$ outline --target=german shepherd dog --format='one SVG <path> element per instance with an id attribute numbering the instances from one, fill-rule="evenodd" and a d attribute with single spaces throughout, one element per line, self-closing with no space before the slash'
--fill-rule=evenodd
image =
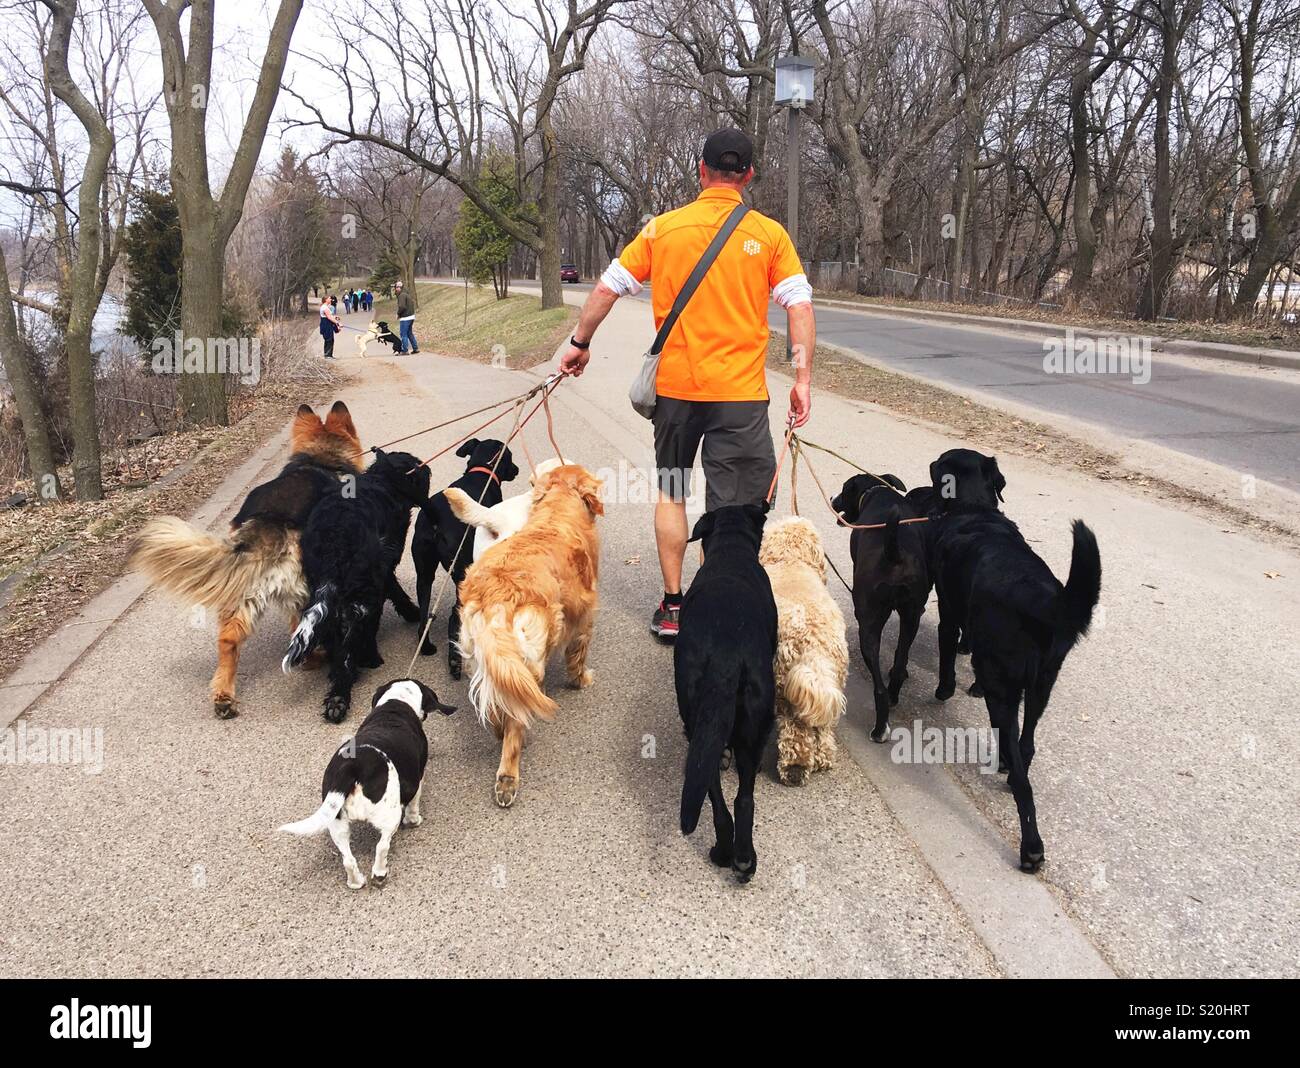
<path id="1" fill-rule="evenodd" d="M 252 489 L 232 523 L 229 537 L 216 537 L 173 517 L 156 517 L 145 524 L 131 549 L 129 565 L 145 574 L 153 584 L 191 604 L 218 612 L 218 666 L 210 684 L 215 716 L 224 720 L 236 716 L 235 682 L 240 649 L 266 608 L 277 604 L 290 614 L 292 629 L 308 598 L 308 589 L 302 573 L 299 538 L 308 516 L 320 498 L 339 491 L 342 478 L 357 476 L 361 470 L 362 448 L 350 414 L 344 402 L 337 400 L 323 422 L 306 403 L 297 408 L 291 430 L 291 456 L 277 478 Z"/>
<path id="2" fill-rule="evenodd" d="M 418 610 L 398 584 L 394 572 L 404 550 L 411 511 L 426 501 L 429 487 L 429 470 L 413 455 L 401 452 L 387 453 L 377 450 L 374 462 L 357 480 L 354 494 L 333 493 L 322 497 L 309 517 L 301 535 L 301 559 L 311 600 L 292 636 L 282 666 L 286 672 L 302 663 L 317 645 L 324 650 L 329 664 L 329 688 L 322 707 L 325 720 L 340 723 L 349 711 L 352 689 L 360 669 L 380 667 L 384 662 L 376 642 L 384 601 L 392 600 L 400 616 L 412 623 Z"/>

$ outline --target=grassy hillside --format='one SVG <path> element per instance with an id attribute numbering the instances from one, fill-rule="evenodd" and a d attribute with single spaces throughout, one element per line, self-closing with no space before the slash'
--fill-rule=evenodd
<path id="1" fill-rule="evenodd" d="M 418 308 L 415 331 L 421 350 L 465 358 L 515 369 L 526 368 L 550 360 L 559 344 L 571 333 L 578 309 L 569 306 L 543 311 L 536 295 L 514 295 L 498 301 L 490 287 L 479 288 L 428 283 L 417 285 Z M 387 321 L 396 333 L 398 327 L 394 300 L 377 301 L 374 316 Z"/>

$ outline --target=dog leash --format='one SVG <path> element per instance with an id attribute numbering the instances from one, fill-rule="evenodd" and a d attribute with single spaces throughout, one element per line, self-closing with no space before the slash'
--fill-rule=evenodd
<path id="1" fill-rule="evenodd" d="M 547 380 L 525 392 L 482 407 L 403 436 L 373 447 L 367 451 L 387 448 L 393 445 L 453 424 L 497 408 L 503 408 L 520 400 L 526 400 L 549 383 L 554 376 L 549 376 Z M 565 375 L 561 371 L 560 378 Z"/>
<path id="2" fill-rule="evenodd" d="M 856 530 L 868 530 L 883 529 L 890 524 L 886 522 L 871 524 L 859 524 L 850 522 L 840 513 L 836 511 L 810 460 L 807 455 L 803 453 L 802 458 L 828 507 L 842 526 Z M 902 519 L 898 521 L 899 525 L 915 524 L 930 521 L 930 516 Z M 896 491 L 895 486 L 890 488 Z M 890 485 L 880 480 L 885 485 Z"/>
<path id="3" fill-rule="evenodd" d="M 888 486 L 892 489 L 897 489 L 879 476 L 862 467 L 835 451 L 801 437 L 800 441 L 803 447 L 811 448 L 835 457 L 859 472 L 866 475 L 882 485 Z"/>
<path id="4" fill-rule="evenodd" d="M 782 466 L 786 455 L 791 445 L 795 429 L 793 412 L 788 417 L 788 425 L 781 449 L 765 500 L 768 505 L 772 504 Z"/>
<path id="5" fill-rule="evenodd" d="M 452 574 L 451 570 L 445 570 L 442 576 L 435 600 L 430 607 L 429 612 L 417 641 L 407 672 L 407 677 L 413 677 L 412 673 L 440 604 L 448 582 Z M 488 473 L 492 476 L 492 480 L 485 481 L 477 503 L 481 505 L 493 480 L 500 481 L 495 471 L 504 457 L 509 442 L 522 427 L 520 416 L 527 400 L 527 396 L 517 399 L 515 410 L 515 421 L 511 433 L 497 454 Z M 477 529 L 469 524 L 464 524 L 465 529 L 451 561 L 454 569 L 471 531 Z"/>

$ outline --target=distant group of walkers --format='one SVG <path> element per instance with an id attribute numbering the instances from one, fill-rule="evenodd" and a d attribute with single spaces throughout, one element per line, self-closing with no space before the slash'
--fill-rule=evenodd
<path id="1" fill-rule="evenodd" d="M 335 358 L 333 352 L 335 335 L 343 328 L 338 309 L 340 296 L 327 293 L 321 300 L 319 311 L 319 328 L 323 343 L 323 356 L 327 359 Z M 414 333 L 415 308 L 411 295 L 403 293 L 402 283 L 398 281 L 394 286 L 400 330 L 401 353 L 419 353 L 419 348 Z M 343 312 L 350 313 L 361 311 L 369 312 L 373 309 L 374 293 L 368 289 L 357 290 L 350 287 L 342 296 Z"/>

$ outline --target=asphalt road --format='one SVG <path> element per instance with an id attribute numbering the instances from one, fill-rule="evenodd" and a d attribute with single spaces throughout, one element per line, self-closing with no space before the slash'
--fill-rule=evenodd
<path id="1" fill-rule="evenodd" d="M 1043 339 L 1009 331 L 946 325 L 892 315 L 867 313 L 818 303 L 817 318 L 818 338 L 883 364 L 957 389 L 977 391 L 985 397 L 1033 408 L 1048 417 L 1061 416 L 1095 425 L 1123 438 L 1158 445 L 1300 493 L 1300 372 L 1273 368 L 1251 368 L 1196 358 L 1153 355 L 1150 381 L 1136 383 L 1131 375 L 1045 373 Z M 785 331 L 785 314 L 774 305 L 768 319 L 773 329 Z M 589 290 L 589 282 L 565 288 Z"/>
<path id="2" fill-rule="evenodd" d="M 1130 490 L 1008 455 L 1007 510 L 1058 575 L 1068 567 L 1069 519 L 1082 515 L 1097 531 L 1105 570 L 1102 606 L 1094 632 L 1069 658 L 1039 732 L 1033 781 L 1048 861 L 1038 877 L 1016 871 L 1016 811 L 1002 780 L 968 764 L 909 763 L 904 752 L 865 740 L 870 710 L 848 594 L 836 587 L 854 651 L 839 765 L 798 791 L 779 786 L 769 764 L 756 792 L 759 875 L 745 888 L 707 863 L 708 830 L 684 840 L 675 826 L 684 747 L 671 686 L 671 651 L 651 641 L 646 624 L 658 591 L 649 509 L 635 473 L 649 462 L 650 428 L 626 406 L 627 354 L 643 351 L 652 331 L 644 304 L 617 306 L 589 372 L 556 392 L 556 433 L 569 455 L 610 479 L 591 689 L 570 692 L 550 673 L 560 714 L 529 737 L 516 806 L 503 812 L 491 802 L 497 746 L 470 713 L 464 684 L 449 681 L 442 656 L 417 662 L 416 673 L 462 712 L 428 726 L 432 752 L 419 828 L 397 832 L 387 887 L 350 893 L 329 838 L 294 839 L 274 829 L 315 809 L 323 765 L 363 712 L 334 727 L 319 718 L 324 681 L 312 672 L 283 676 L 284 624 L 269 617 L 246 646 L 238 677 L 243 714 L 226 723 L 212 719 L 206 693 L 214 657 L 213 627 L 156 593 L 137 601 L 23 718 L 28 727 L 102 728 L 105 754 L 100 774 L 58 763 L 0 766 L 0 904 L 9 920 L 0 939 L 0 975 L 1106 975 L 1295 975 L 1300 943 L 1300 859 L 1295 844 L 1300 736 L 1293 730 L 1300 556 Z M 524 389 L 528 375 L 427 355 L 352 363 L 361 379 L 345 393 L 365 442 L 392 437 Z M 819 396 L 815 439 L 914 483 L 951 440 L 871 407 Z M 924 620 L 894 724 L 963 728 L 985 725 L 983 705 L 961 693 L 942 706 L 934 701 L 934 610 Z M 356 695 L 405 672 L 416 633 L 388 614 L 380 638 L 387 665 L 362 682 Z M 848 542 L 802 480 L 799 495 L 843 568 Z M 448 455 L 434 464 L 435 485 L 454 478 L 461 463 Z M 411 443 L 412 452 L 431 453 L 448 441 L 441 433 Z M 353 845 L 368 868 L 374 835 L 357 832 Z M 530 426 L 533 457 L 546 456 L 544 433 Z M 830 461 L 818 469 L 832 483 L 848 472 Z"/>

